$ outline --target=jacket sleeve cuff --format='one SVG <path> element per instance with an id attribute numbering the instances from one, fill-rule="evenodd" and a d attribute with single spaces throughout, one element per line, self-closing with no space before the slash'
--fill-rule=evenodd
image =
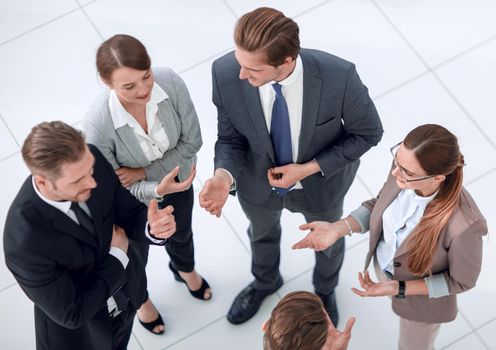
<path id="1" fill-rule="evenodd" d="M 425 278 L 424 279 L 428 288 L 429 298 L 438 298 L 449 295 L 449 289 L 445 277 L 443 273 L 439 273 Z"/>
<path id="2" fill-rule="evenodd" d="M 351 212 L 349 215 L 353 217 L 359 224 L 361 228 L 361 229 L 360 233 L 364 233 L 368 231 L 369 229 L 369 225 L 371 212 L 365 207 L 364 206 L 360 206 Z"/>

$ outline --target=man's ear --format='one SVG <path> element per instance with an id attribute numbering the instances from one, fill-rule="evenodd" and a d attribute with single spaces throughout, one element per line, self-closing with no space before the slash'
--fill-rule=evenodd
<path id="1" fill-rule="evenodd" d="M 47 186 L 50 182 L 49 180 L 41 175 L 34 175 L 34 182 L 36 185 L 39 190 L 46 188 Z"/>
<path id="2" fill-rule="evenodd" d="M 267 320 L 263 323 L 261 328 L 263 332 L 266 332 L 268 327 L 268 321 L 270 320 Z"/>

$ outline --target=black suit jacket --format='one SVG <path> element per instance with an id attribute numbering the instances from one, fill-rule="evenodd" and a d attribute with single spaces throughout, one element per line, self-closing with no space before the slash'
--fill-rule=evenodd
<path id="1" fill-rule="evenodd" d="M 303 66 L 303 99 L 302 122 L 299 140 L 299 152 L 296 162 L 302 164 L 315 159 L 319 164 L 323 174 L 317 172 L 301 181 L 304 191 L 316 207 L 333 207 L 342 205 L 342 200 L 353 180 L 359 164 L 359 158 L 369 149 L 380 141 L 383 133 L 382 125 L 374 105 L 358 75 L 353 64 L 330 54 L 318 50 L 302 49 L 300 55 Z M 213 101 L 218 111 L 218 138 L 215 148 L 215 167 L 227 169 L 236 180 L 238 193 L 252 202 L 260 204 L 267 200 L 272 190 L 267 178 L 267 170 L 276 165 L 271 140 L 262 109 L 258 88 L 254 87 L 246 80 L 239 80 L 239 65 L 232 51 L 215 61 L 212 68 L 213 86 Z"/>
<path id="2" fill-rule="evenodd" d="M 31 176 L 27 178 L 9 209 L 4 230 L 4 245 L 6 264 L 25 293 L 35 303 L 35 321 L 37 349 L 110 349 L 113 320 L 109 317 L 106 305 L 107 299 L 121 288 L 135 308 L 139 308 L 145 297 L 146 287 L 144 265 L 131 245 L 128 250 L 129 264 L 125 270 L 119 260 L 109 254 L 114 223 L 122 227 L 130 239 L 150 243 L 144 233 L 147 217 L 147 208 L 121 186 L 111 166 L 94 146 L 88 145 L 95 158 L 94 175 L 97 185 L 87 203 L 97 230 L 96 240 L 66 215 L 43 201 L 34 191 Z"/>

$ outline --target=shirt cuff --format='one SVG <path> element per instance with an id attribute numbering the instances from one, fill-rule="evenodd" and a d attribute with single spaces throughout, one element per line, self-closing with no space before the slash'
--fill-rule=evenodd
<path id="1" fill-rule="evenodd" d="M 223 171 L 229 176 L 230 180 L 230 192 L 235 191 L 236 189 L 236 184 L 234 178 L 231 173 L 227 170 L 223 168 L 218 168 L 218 170 L 222 170 Z"/>
<path id="2" fill-rule="evenodd" d="M 424 280 L 428 288 L 429 298 L 438 298 L 449 295 L 449 289 L 445 277 L 443 273 L 439 273 L 431 276 L 425 277 Z"/>
<path id="3" fill-rule="evenodd" d="M 370 217 L 371 213 L 366 207 L 362 206 L 361 206 L 356 209 L 352 211 L 349 215 L 353 217 L 359 224 L 361 228 L 361 229 L 360 233 L 364 233 L 368 231 L 369 229 Z"/>
<path id="4" fill-rule="evenodd" d="M 118 259 L 123 266 L 123 267 L 125 270 L 128 264 L 129 260 L 129 259 L 124 251 L 119 248 L 112 246 L 110 249 L 109 254 L 113 256 Z"/>
<path id="5" fill-rule="evenodd" d="M 166 240 L 167 239 L 158 239 L 152 236 L 149 231 L 149 227 L 148 220 L 145 225 L 145 236 L 152 242 L 159 245 L 163 245 Z"/>

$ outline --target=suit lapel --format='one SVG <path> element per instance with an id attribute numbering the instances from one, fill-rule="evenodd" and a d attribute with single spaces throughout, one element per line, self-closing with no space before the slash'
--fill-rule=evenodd
<path id="1" fill-rule="evenodd" d="M 299 148 L 297 162 L 300 163 L 303 161 L 303 157 L 305 153 L 312 141 L 312 137 L 314 132 L 318 114 L 321 95 L 322 81 L 318 76 L 319 70 L 313 61 L 302 52 L 300 55 L 303 65 L 303 97 L 302 120 L 299 141 Z"/>
<path id="2" fill-rule="evenodd" d="M 133 157 L 137 163 L 149 165 L 150 163 L 146 157 L 138 142 L 137 138 L 130 126 L 126 124 L 123 126 L 116 129 L 116 132 L 120 139 L 122 144 L 125 146 L 128 151 L 129 156 Z"/>
<path id="3" fill-rule="evenodd" d="M 77 224 L 69 217 L 65 214 L 41 200 L 38 196 L 32 188 L 32 193 L 31 197 L 34 205 L 42 215 L 46 221 L 51 221 L 53 228 L 78 240 L 85 243 L 96 247 L 97 243 L 90 233 L 86 232 L 82 227 Z"/>
<path id="4" fill-rule="evenodd" d="M 243 94 L 248 111 L 254 125 L 255 131 L 259 137 L 261 142 L 263 146 L 266 150 L 272 162 L 275 164 L 275 158 L 272 144 L 263 111 L 262 109 L 260 97 L 258 89 L 253 87 L 246 81 L 242 81 L 242 86 Z"/>
<path id="5" fill-rule="evenodd" d="M 375 251 L 379 240 L 383 233 L 383 225 L 382 218 L 383 214 L 386 209 L 398 195 L 400 193 L 401 189 L 396 185 L 395 178 L 390 174 L 386 183 L 374 207 L 374 211 L 378 215 L 371 221 L 370 234 L 370 247 L 371 251 Z"/>

